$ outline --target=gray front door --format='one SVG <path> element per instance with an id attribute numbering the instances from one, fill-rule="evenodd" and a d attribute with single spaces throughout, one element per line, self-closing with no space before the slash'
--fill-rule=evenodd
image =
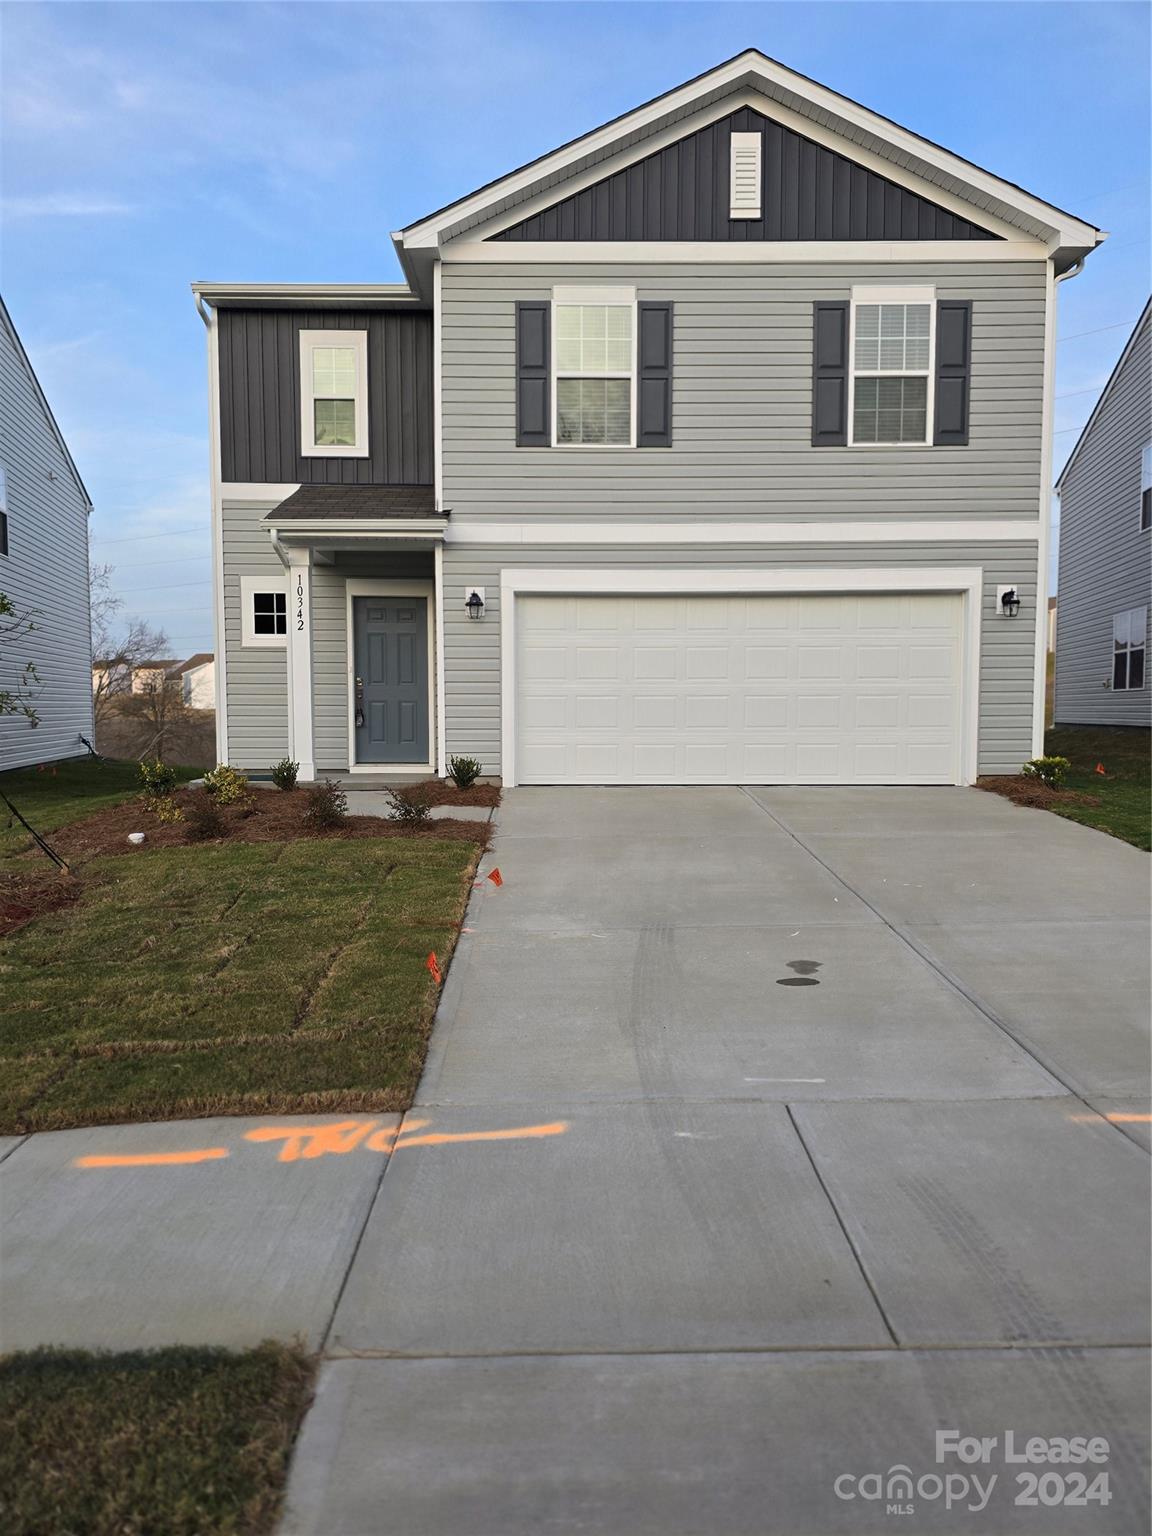
<path id="1" fill-rule="evenodd" d="M 421 763 L 428 762 L 428 688 L 427 599 L 423 597 L 353 597 L 355 684 L 354 691 L 356 762 Z"/>

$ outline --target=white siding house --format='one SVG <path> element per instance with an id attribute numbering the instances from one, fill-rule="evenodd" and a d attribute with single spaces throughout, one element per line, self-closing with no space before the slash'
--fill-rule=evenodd
<path id="1" fill-rule="evenodd" d="M 82 755 L 93 733 L 88 542 L 90 499 L 4 304 L 0 301 L 0 589 L 18 614 L 30 617 L 35 628 L 8 639 L 0 630 L 0 691 L 24 692 L 37 718 L 35 723 L 22 713 L 0 715 L 0 770 Z"/>
<path id="2" fill-rule="evenodd" d="M 1145 660 L 1152 595 L 1152 299 L 1143 312 L 1057 484 L 1061 508 L 1059 556 L 1059 624 L 1056 630 L 1055 724 L 1152 726 L 1152 695 Z"/>

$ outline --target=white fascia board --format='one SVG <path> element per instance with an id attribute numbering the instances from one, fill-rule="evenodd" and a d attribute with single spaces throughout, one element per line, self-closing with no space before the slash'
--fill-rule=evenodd
<path id="1" fill-rule="evenodd" d="M 615 522 L 607 523 L 555 522 L 549 519 L 536 522 L 460 522 L 448 526 L 445 542 L 448 546 L 465 545 L 582 546 L 735 545 L 942 542 L 1037 542 L 1041 536 L 1040 520 L 948 520 L 789 522 Z"/>
<path id="2" fill-rule="evenodd" d="M 342 538 L 357 536 L 377 539 L 390 536 L 411 539 L 413 535 L 420 535 L 436 541 L 442 540 L 447 523 L 441 520 L 419 519 L 363 519 L 351 519 L 287 520 L 279 524 L 269 520 L 267 524 L 279 540 L 306 539 L 311 540 L 337 534 Z"/>
<path id="3" fill-rule="evenodd" d="M 593 155 L 599 157 L 598 173 L 603 176 L 605 159 L 614 144 L 629 140 L 663 119 L 686 114 L 694 101 L 714 98 L 718 92 L 743 86 L 785 93 L 835 122 L 837 138 L 854 159 L 871 150 L 857 138 L 861 135 L 893 150 L 922 168 L 921 176 L 935 187 L 936 201 L 944 190 L 934 181 L 937 174 L 971 187 L 1047 229 L 1054 246 L 1096 246 L 1100 232 L 1090 225 L 957 156 L 751 49 L 721 67 L 667 94 L 455 204 L 424 219 L 403 232 L 408 249 L 439 245 L 450 228 L 484 216 L 485 209 L 496 209 L 545 178 L 554 178 Z M 804 124 L 803 133 L 815 139 L 819 119 L 784 108 L 773 94 L 771 115 L 778 118 L 783 109 Z M 900 163 L 879 155 L 889 176 Z M 677 121 L 677 134 L 689 131 Z M 552 188 L 553 198 L 568 194 Z M 652 153 L 650 136 L 643 152 Z"/>
<path id="4" fill-rule="evenodd" d="M 1050 255 L 1044 242 L 1024 239 L 1015 241 L 799 242 L 512 242 L 458 241 L 444 247 L 439 258 L 445 264 L 547 264 L 555 268 L 575 262 L 615 265 L 631 262 L 650 264 L 695 262 L 842 264 L 955 262 L 959 263 L 1046 262 Z"/>
<path id="5" fill-rule="evenodd" d="M 257 503 L 268 502 L 276 506 L 300 489 L 300 483 L 222 482 L 220 488 L 221 498 L 224 503 Z"/>
<path id="6" fill-rule="evenodd" d="M 424 301 L 405 283 L 383 284 L 357 284 L 225 283 L 197 282 L 190 285 L 194 295 L 209 305 L 236 304 L 268 304 L 291 305 L 294 301 L 303 306 L 329 303 L 342 306 L 352 303 L 391 302 L 422 305 Z"/>

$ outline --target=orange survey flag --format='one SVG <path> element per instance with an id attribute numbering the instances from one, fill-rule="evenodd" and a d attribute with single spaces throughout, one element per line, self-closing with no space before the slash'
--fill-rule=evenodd
<path id="1" fill-rule="evenodd" d="M 442 975 L 435 952 L 430 952 L 425 962 L 425 966 L 435 981 L 439 986 L 442 982 Z"/>
<path id="2" fill-rule="evenodd" d="M 1095 772 L 1099 775 L 1106 776 L 1106 771 L 1104 766 L 1101 762 L 1096 765 Z"/>
<path id="3" fill-rule="evenodd" d="M 502 875 L 498 867 L 491 870 L 486 878 L 498 887 L 503 885 Z"/>

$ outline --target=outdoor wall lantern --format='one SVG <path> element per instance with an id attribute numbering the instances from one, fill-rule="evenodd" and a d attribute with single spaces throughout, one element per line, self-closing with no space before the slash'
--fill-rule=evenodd
<path id="1" fill-rule="evenodd" d="M 998 610 L 1001 616 L 1014 619 L 1019 613 L 1021 605 L 1018 590 L 1015 585 L 999 587 L 997 592 L 998 602 Z"/>
<path id="2" fill-rule="evenodd" d="M 469 618 L 473 620 L 478 620 L 482 617 L 485 607 L 485 589 L 478 587 L 469 587 L 467 591 L 465 605 Z"/>

